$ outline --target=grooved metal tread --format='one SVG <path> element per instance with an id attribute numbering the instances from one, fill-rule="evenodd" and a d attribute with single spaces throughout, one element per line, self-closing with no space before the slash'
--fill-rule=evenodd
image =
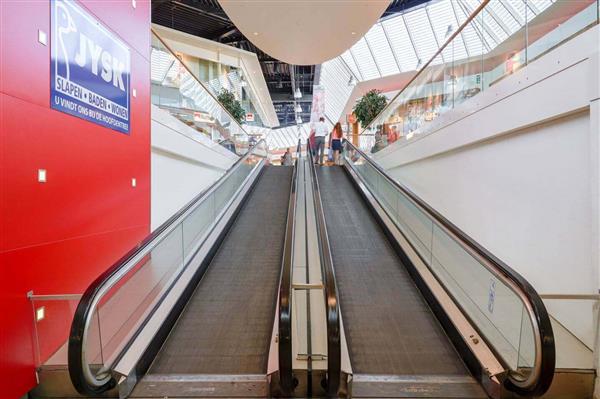
<path id="1" fill-rule="evenodd" d="M 274 318 L 283 246 L 291 180 L 293 168 L 267 166 L 243 207 L 177 322 L 153 363 L 148 374 L 266 374 L 269 347 Z"/>
<path id="2" fill-rule="evenodd" d="M 353 372 L 357 374 L 388 375 L 470 375 L 458 354 L 438 322 L 382 230 L 348 176 L 341 167 L 321 167 L 317 171 L 340 298 L 340 304 Z"/>

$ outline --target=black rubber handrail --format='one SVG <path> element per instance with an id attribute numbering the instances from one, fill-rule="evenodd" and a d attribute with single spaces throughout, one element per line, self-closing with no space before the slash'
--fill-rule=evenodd
<path id="1" fill-rule="evenodd" d="M 86 330 L 90 326 L 92 316 L 91 309 L 97 295 L 108 281 L 119 274 L 132 261 L 153 246 L 157 239 L 162 239 L 162 235 L 167 231 L 184 215 L 189 211 L 226 178 L 253 154 L 255 150 L 266 144 L 264 140 L 260 140 L 232 165 L 224 175 L 195 197 L 155 230 L 136 245 L 91 283 L 82 296 L 74 314 L 71 326 L 68 344 L 68 368 L 71 381 L 78 392 L 84 395 L 97 395 L 113 388 L 117 384 L 109 370 L 105 371 L 102 378 L 103 384 L 96 386 L 89 384 L 85 370 L 89 370 L 89 365 L 84 365 L 85 350 L 83 343 Z M 120 358 L 129 347 L 137 335 L 137 331 L 122 349 L 116 359 Z M 141 329 L 145 324 L 153 312 L 150 312 L 142 324 Z"/>
<path id="2" fill-rule="evenodd" d="M 518 394 L 530 397 L 542 395 L 548 390 L 553 380 L 555 368 L 555 342 L 550 318 L 542 299 L 530 283 L 517 272 L 491 253 L 406 187 L 389 176 L 387 172 L 375 161 L 349 141 L 345 140 L 344 145 L 359 154 L 389 182 L 399 190 L 440 225 L 446 229 L 466 247 L 494 268 L 498 275 L 502 276 L 516 286 L 533 311 L 539 336 L 533 338 L 540 344 L 536 351 L 536 363 L 534 367 L 539 369 L 539 376 L 534 383 L 527 387 L 521 385 L 517 375 L 509 374 L 505 382 L 507 389 Z"/>
<path id="3" fill-rule="evenodd" d="M 337 291 L 337 287 L 328 236 L 326 222 L 323 209 L 318 180 L 313 159 L 313 155 L 307 144 L 307 151 L 309 155 L 310 169 L 312 178 L 313 198 L 317 223 L 317 235 L 319 246 L 319 251 L 323 277 L 327 324 L 327 384 L 326 388 L 328 396 L 336 396 L 341 383 L 341 336 L 339 303 Z"/>
<path id="4" fill-rule="evenodd" d="M 294 248 L 295 216 L 297 188 L 297 172 L 300 155 L 300 139 L 298 145 L 297 158 L 294 165 L 287 216 L 284 246 L 279 293 L 278 347 L 280 384 L 282 392 L 284 396 L 290 396 L 295 387 L 295 383 L 293 374 L 292 335 L 292 268 Z"/>

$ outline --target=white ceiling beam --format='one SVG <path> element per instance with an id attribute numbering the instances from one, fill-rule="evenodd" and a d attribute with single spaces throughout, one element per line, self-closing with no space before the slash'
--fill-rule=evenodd
<path id="1" fill-rule="evenodd" d="M 502 42 L 500 39 L 493 30 L 491 30 L 489 26 L 485 24 L 485 19 L 484 17 L 483 19 L 481 23 L 482 27 L 495 42 L 495 46 L 489 46 L 489 48 L 492 48 L 496 46 Z M 470 15 L 474 12 L 467 4 L 462 1 L 464 0 L 455 0 L 463 9 L 466 15 Z M 487 8 L 486 6 L 486 8 L 480 12 L 484 13 Z M 484 39 L 485 41 L 485 37 L 483 34 Z M 484 16 L 485 18 L 485 15 L 481 14 Z"/>
<path id="2" fill-rule="evenodd" d="M 459 21 L 455 6 L 453 1 L 450 1 L 450 4 L 453 11 L 453 14 L 455 18 L 457 29 L 462 25 Z M 470 57 L 470 52 L 466 41 L 464 35 L 464 30 L 461 30 L 460 33 L 467 56 L 468 57 Z"/>
<path id="3" fill-rule="evenodd" d="M 416 47 L 412 34 L 406 21 L 404 14 L 402 14 L 402 20 L 404 24 L 410 41 L 416 56 L 417 60 L 418 63 L 422 64 L 429 60 L 425 60 L 425 61 L 421 59 L 417 50 Z M 417 69 L 416 66 L 415 69 Z"/>
<path id="4" fill-rule="evenodd" d="M 439 50 L 441 46 L 436 35 L 433 25 L 428 8 L 429 7 L 425 7 L 425 11 L 430 27 L 432 33 L 438 49 Z M 442 58 L 442 63 L 445 63 L 445 61 L 444 57 L 442 53 L 440 53 L 440 55 Z"/>
<path id="5" fill-rule="evenodd" d="M 483 10 L 487 10 L 491 16 L 500 27 L 505 33 L 508 37 L 512 35 L 510 28 L 506 25 L 502 19 L 496 12 L 492 6 L 494 4 L 499 4 L 497 3 L 489 3 L 487 7 Z"/>
<path id="6" fill-rule="evenodd" d="M 510 3 L 507 4 L 506 0 L 501 0 L 500 3 L 506 10 L 517 23 L 522 27 L 525 25 L 525 21 Z M 526 10 L 526 5 L 525 8 Z"/>
<path id="7" fill-rule="evenodd" d="M 399 72 L 402 72 L 401 64 L 400 63 L 395 49 L 392 45 L 386 28 L 384 24 L 380 23 L 381 26 L 388 45 L 392 53 Z"/>
<path id="8" fill-rule="evenodd" d="M 372 58 L 380 77 L 384 76 L 383 75 L 379 66 L 376 60 L 373 52 L 366 35 L 365 34 L 364 39 L 370 54 Z"/>
<path id="9" fill-rule="evenodd" d="M 351 48 L 348 50 L 356 66 L 356 68 L 360 76 L 360 79 L 361 81 L 365 79 L 364 78 L 362 74 L 362 72 L 358 64 L 357 60 L 352 51 L 352 48 Z"/>
<path id="10" fill-rule="evenodd" d="M 535 15 L 539 14 L 541 11 L 535 4 L 532 0 L 524 0 L 525 4 L 533 11 Z"/>

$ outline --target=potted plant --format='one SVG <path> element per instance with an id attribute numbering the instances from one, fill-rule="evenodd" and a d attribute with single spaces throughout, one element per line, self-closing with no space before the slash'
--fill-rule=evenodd
<path id="1" fill-rule="evenodd" d="M 357 119 L 363 127 L 368 126 L 371 121 L 384 109 L 387 104 L 387 99 L 377 88 L 369 91 L 359 99 L 356 103 L 353 111 Z"/>
<path id="2" fill-rule="evenodd" d="M 243 122 L 246 114 L 241 104 L 235 97 L 234 93 L 229 91 L 223 88 L 219 94 L 218 93 L 217 99 L 223 106 L 239 123 Z"/>

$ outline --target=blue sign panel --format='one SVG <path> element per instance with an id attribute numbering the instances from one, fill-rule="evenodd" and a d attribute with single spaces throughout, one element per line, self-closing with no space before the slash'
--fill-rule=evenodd
<path id="1" fill-rule="evenodd" d="M 127 46 L 85 10 L 72 0 L 53 0 L 51 7 L 51 107 L 58 110 L 124 133 L 129 133 L 130 125 L 130 107 L 129 103 L 130 81 L 130 52 Z"/>

